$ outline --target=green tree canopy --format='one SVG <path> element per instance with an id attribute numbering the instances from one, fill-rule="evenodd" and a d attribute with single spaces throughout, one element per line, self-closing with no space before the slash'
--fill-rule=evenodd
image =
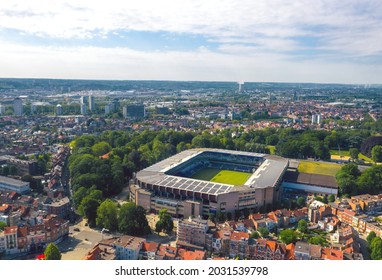
<path id="1" fill-rule="evenodd" d="M 308 239 L 308 243 L 315 245 L 319 245 L 324 246 L 327 244 L 327 240 L 323 237 L 318 235 L 316 236 L 314 236 Z"/>
<path id="2" fill-rule="evenodd" d="M 94 154 L 94 155 L 98 156 L 102 156 L 102 155 L 106 154 L 111 151 L 112 148 L 111 147 L 107 142 L 103 141 L 100 141 L 102 142 L 97 143 L 92 146 L 92 150 Z"/>
<path id="3" fill-rule="evenodd" d="M 370 246 L 371 252 L 370 257 L 371 255 L 371 259 L 376 260 L 382 260 L 382 239 L 378 236 L 374 238 L 373 239 Z"/>
<path id="4" fill-rule="evenodd" d="M 349 150 L 350 158 L 353 160 L 357 160 L 359 156 L 359 150 L 356 148 L 350 148 Z"/>
<path id="5" fill-rule="evenodd" d="M 373 147 L 371 151 L 371 157 L 374 162 L 382 162 L 382 147 L 381 145 L 377 145 Z"/>
<path id="6" fill-rule="evenodd" d="M 299 232 L 304 233 L 306 233 L 308 229 L 308 225 L 306 221 L 304 220 L 300 220 L 298 223 L 297 230 L 298 228 Z"/>
<path id="7" fill-rule="evenodd" d="M 258 239 L 260 235 L 259 234 L 257 231 L 255 231 L 250 234 L 250 238 L 257 239 Z"/>
<path id="8" fill-rule="evenodd" d="M 263 238 L 269 235 L 269 230 L 265 227 L 260 227 L 259 226 L 258 231 Z"/>
<path id="9" fill-rule="evenodd" d="M 142 236 L 150 233 L 151 231 L 145 213 L 146 212 L 144 208 L 140 206 L 137 206 L 133 203 L 124 203 L 121 207 L 119 213 L 118 219 L 119 229 L 122 233 L 130 235 L 138 236 Z"/>
<path id="10" fill-rule="evenodd" d="M 53 243 L 49 243 L 46 248 L 44 252 L 45 258 L 47 260 L 61 260 L 61 254 L 57 246 Z"/>
<path id="11" fill-rule="evenodd" d="M 0 222 L 0 231 L 5 230 L 3 229 L 8 226 L 7 225 L 5 222 L 1 221 Z"/>
<path id="12" fill-rule="evenodd" d="M 91 197 L 92 196 L 86 196 L 82 201 L 80 206 L 79 209 L 78 209 L 80 213 L 88 219 L 89 226 L 94 227 L 96 224 L 97 210 L 100 204 L 100 201 Z"/>
<path id="13" fill-rule="evenodd" d="M 155 230 L 158 233 L 162 231 L 166 233 L 166 234 L 170 234 L 172 231 L 174 226 L 173 221 L 170 214 L 167 213 L 168 210 L 166 209 L 161 209 L 159 212 L 159 221 L 156 223 Z"/>
<path id="14" fill-rule="evenodd" d="M 375 232 L 373 231 L 371 231 L 368 235 L 366 239 L 369 245 L 370 246 L 373 239 L 377 236 Z"/>
<path id="15" fill-rule="evenodd" d="M 297 238 L 297 235 L 294 230 L 290 229 L 285 229 L 280 232 L 279 236 L 283 243 L 288 244 L 296 242 Z"/>
<path id="16" fill-rule="evenodd" d="M 118 209 L 116 205 L 117 204 L 112 201 L 113 200 L 107 199 L 101 203 L 97 210 L 97 215 L 96 222 L 97 226 L 105 228 L 111 231 L 114 231 L 118 229 Z"/>

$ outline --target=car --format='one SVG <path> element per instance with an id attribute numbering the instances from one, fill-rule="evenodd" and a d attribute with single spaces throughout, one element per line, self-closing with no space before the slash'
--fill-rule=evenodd
<path id="1" fill-rule="evenodd" d="M 78 228 L 74 228 L 73 231 L 80 232 L 80 229 Z"/>

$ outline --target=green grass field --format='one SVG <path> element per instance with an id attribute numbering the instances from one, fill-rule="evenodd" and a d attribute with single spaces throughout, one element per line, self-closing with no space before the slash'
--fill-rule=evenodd
<path id="1" fill-rule="evenodd" d="M 193 175 L 192 178 L 195 179 L 203 180 L 208 181 L 219 183 L 234 185 L 240 185 L 245 183 L 252 174 L 252 173 L 243 172 L 237 171 L 226 170 L 222 170 L 210 168 L 204 168 Z"/>
<path id="2" fill-rule="evenodd" d="M 306 173 L 317 174 L 333 176 L 340 170 L 341 166 L 340 164 L 334 163 L 319 162 L 309 161 L 300 161 L 300 163 L 298 167 L 298 171 L 301 172 Z"/>
<path id="3" fill-rule="evenodd" d="M 271 156 L 272 155 L 276 154 L 275 153 L 276 146 L 268 145 L 267 147 L 269 148 Z"/>
<path id="4" fill-rule="evenodd" d="M 360 153 L 359 152 L 359 156 L 358 157 L 366 162 L 374 162 L 370 158 Z M 346 151 L 341 151 L 341 156 L 348 157 L 350 157 L 349 151 L 344 150 Z M 338 156 L 340 155 L 338 150 L 330 150 L 330 154 L 333 155 Z"/>

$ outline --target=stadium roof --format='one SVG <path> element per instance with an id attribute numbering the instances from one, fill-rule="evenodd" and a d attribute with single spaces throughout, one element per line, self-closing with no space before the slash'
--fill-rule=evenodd
<path id="1" fill-rule="evenodd" d="M 257 157 L 261 157 L 265 160 L 246 182 L 242 187 L 253 188 L 263 188 L 275 186 L 280 176 L 288 166 L 288 160 L 281 157 L 263 154 L 219 149 L 191 149 L 179 153 L 155 164 L 137 173 L 137 179 L 150 184 L 182 190 L 190 191 L 212 195 L 217 195 L 231 192 L 238 189 L 232 185 L 176 176 L 166 174 L 164 173 L 178 165 L 185 162 L 203 152 L 214 152 Z"/>

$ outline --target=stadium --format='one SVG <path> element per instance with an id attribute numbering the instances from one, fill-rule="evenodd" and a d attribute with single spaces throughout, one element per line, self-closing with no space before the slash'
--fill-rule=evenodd
<path id="1" fill-rule="evenodd" d="M 169 213 L 176 217 L 207 216 L 211 213 L 222 212 L 233 212 L 247 208 L 253 209 L 271 204 L 278 199 L 281 180 L 288 167 L 288 160 L 278 156 L 246 152 L 217 149 L 193 149 L 184 151 L 155 164 L 137 173 L 133 184 L 130 185 L 130 199 L 150 212 L 156 212 L 163 208 L 167 208 Z"/>

